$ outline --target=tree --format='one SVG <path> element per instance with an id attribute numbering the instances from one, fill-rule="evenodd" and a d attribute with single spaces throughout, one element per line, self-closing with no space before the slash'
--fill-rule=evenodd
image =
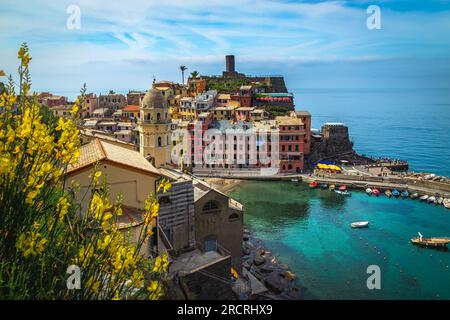
<path id="1" fill-rule="evenodd" d="M 181 70 L 182 76 L 182 83 L 184 86 L 184 73 L 188 68 L 186 66 L 182 65 L 178 68 Z"/>
<path id="2" fill-rule="evenodd" d="M 105 179 L 99 182 L 102 173 L 97 166 L 92 173 L 89 190 L 95 190 L 92 194 L 87 192 L 80 194 L 88 200 L 87 210 L 82 213 L 82 206 L 76 202 L 74 194 L 81 192 L 76 183 L 67 181 L 67 167 L 75 163 L 79 155 L 80 137 L 75 121 L 78 116 L 80 105 L 79 99 L 76 100 L 69 116 L 45 123 L 36 97 L 29 97 L 30 82 L 28 65 L 32 58 L 24 44 L 17 53 L 20 60 L 18 91 L 16 95 L 11 79 L 0 99 L 0 205 L 1 209 L 0 220 L 0 299 L 119 299 L 160 298 L 162 294 L 162 276 L 167 270 L 168 260 L 165 254 L 154 259 L 144 259 L 139 251 L 146 238 L 151 236 L 153 223 L 158 213 L 159 205 L 155 194 L 150 194 L 145 202 L 142 231 L 137 240 L 132 241 L 118 229 L 116 218 L 122 215 L 121 197 L 110 203 L 108 186 Z M 166 192 L 170 185 L 166 180 L 155 193 Z M 79 281 L 69 282 L 75 274 L 79 275 Z"/>
<path id="3" fill-rule="evenodd" d="M 190 76 L 192 76 L 190 77 L 194 79 L 198 78 L 199 74 L 199 72 L 197 71 L 192 71 L 194 72 L 191 72 Z"/>

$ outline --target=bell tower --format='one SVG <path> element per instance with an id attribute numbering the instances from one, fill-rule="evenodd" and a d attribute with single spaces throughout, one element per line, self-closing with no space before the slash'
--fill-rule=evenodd
<path id="1" fill-rule="evenodd" d="M 156 89 L 150 89 L 145 95 L 140 106 L 140 119 L 138 124 L 140 153 L 151 161 L 156 168 L 160 167 L 170 163 L 171 120 L 168 111 L 167 102 L 160 91 Z"/>

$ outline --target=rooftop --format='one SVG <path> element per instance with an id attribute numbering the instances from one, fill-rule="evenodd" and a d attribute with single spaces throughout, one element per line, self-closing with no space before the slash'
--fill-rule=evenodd
<path id="1" fill-rule="evenodd" d="M 140 106 L 138 105 L 129 105 L 125 106 L 122 110 L 124 112 L 133 112 L 140 111 Z"/>
<path id="2" fill-rule="evenodd" d="M 70 174 L 80 169 L 91 166 L 100 161 L 106 161 L 137 169 L 144 172 L 156 175 L 160 175 L 160 172 L 138 152 L 117 145 L 97 138 L 89 143 L 80 147 L 80 155 L 78 161 L 74 164 L 69 166 L 67 172 Z"/>

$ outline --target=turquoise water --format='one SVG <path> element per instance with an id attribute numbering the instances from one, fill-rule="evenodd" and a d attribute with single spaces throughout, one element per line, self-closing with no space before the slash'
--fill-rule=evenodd
<path id="1" fill-rule="evenodd" d="M 266 246 L 279 255 L 281 261 L 288 264 L 298 276 L 300 284 L 307 288 L 305 298 L 338 299 L 450 299 L 450 252 L 446 252 L 413 246 L 408 240 L 420 231 L 424 236 L 450 236 L 450 211 L 441 206 L 430 205 L 416 200 L 389 199 L 383 196 L 371 197 L 361 192 L 354 192 L 351 198 L 343 197 L 327 190 L 310 190 L 306 184 L 296 184 L 285 182 L 243 182 L 231 195 L 245 205 L 245 222 L 250 228 L 256 238 L 263 240 Z M 369 265 L 378 265 L 381 270 L 381 290 L 368 290 L 366 286 L 367 275 L 366 270 Z M 350 222 L 370 220 L 371 224 L 368 229 L 350 229 Z"/>
<path id="2" fill-rule="evenodd" d="M 313 127 L 318 128 L 325 122 L 345 122 L 349 127 L 349 132 L 359 153 L 375 156 L 385 156 L 408 160 L 411 166 L 411 170 L 433 172 L 437 174 L 450 176 L 450 89 L 293 89 L 295 96 L 296 109 L 308 109 L 312 115 L 312 121 Z"/>
<path id="3" fill-rule="evenodd" d="M 244 182 L 231 194 L 245 205 L 245 222 L 253 232 L 256 238 L 260 239 L 298 274 L 301 285 L 307 288 L 305 298 L 338 299 L 450 299 L 450 253 L 416 247 L 408 241 L 420 231 L 424 236 L 450 236 L 450 210 L 415 200 L 407 200 L 370 197 L 361 192 L 353 192 L 352 198 L 345 198 L 328 191 L 310 190 L 306 185 L 278 182 Z M 450 176 L 450 89 L 299 89 L 291 91 L 295 92 L 296 109 L 305 109 L 311 111 L 313 127 L 318 128 L 325 122 L 343 122 L 347 124 L 356 150 L 363 154 L 404 159 L 409 162 L 411 170 L 433 172 L 437 174 Z M 381 290 L 368 290 L 366 286 L 367 275 L 366 270 L 369 265 L 378 265 L 381 269 Z M 350 229 L 350 222 L 370 220 L 371 226 L 367 229 Z"/>

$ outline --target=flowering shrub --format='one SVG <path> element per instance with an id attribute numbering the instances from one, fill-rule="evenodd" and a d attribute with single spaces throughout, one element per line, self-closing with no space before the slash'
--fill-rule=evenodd
<path id="1" fill-rule="evenodd" d="M 28 95 L 31 84 L 28 67 L 31 59 L 27 46 L 23 44 L 18 53 L 20 62 L 19 71 L 18 93 L 15 92 L 16 85 L 11 76 L 0 96 L 0 299 L 121 299 L 144 298 L 157 299 L 163 296 L 164 275 L 169 265 L 166 254 L 152 259 L 144 258 L 139 252 L 151 233 L 152 225 L 158 213 L 158 203 L 154 194 L 150 194 L 146 202 L 144 221 L 137 241 L 131 242 L 117 227 L 114 220 L 122 214 L 120 198 L 111 204 L 106 182 L 100 183 L 101 171 L 96 171 L 91 177 L 91 185 L 95 191 L 90 197 L 87 212 L 80 212 L 81 206 L 75 202 L 73 193 L 67 191 L 65 177 L 66 167 L 78 160 L 80 141 L 76 124 L 84 94 L 75 101 L 70 118 L 54 118 L 45 116 L 43 108 L 38 103 L 36 97 Z M 81 268 L 81 289 L 68 289 L 66 282 L 69 276 L 66 271 L 71 264 Z M 166 192 L 170 185 L 167 181 L 163 181 L 157 192 Z"/>

